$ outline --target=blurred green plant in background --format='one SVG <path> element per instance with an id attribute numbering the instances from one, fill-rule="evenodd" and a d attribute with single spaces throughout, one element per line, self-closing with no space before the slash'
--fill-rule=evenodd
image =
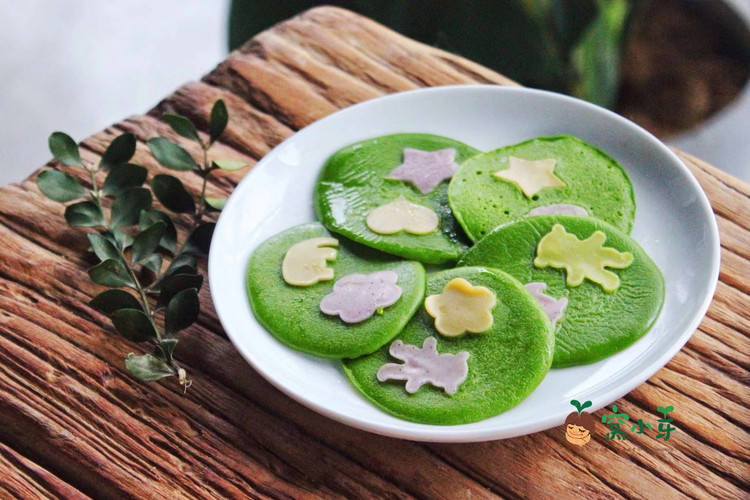
<path id="1" fill-rule="evenodd" d="M 646 0 L 343 0 L 323 2 L 311 0 L 233 0 L 230 18 L 230 48 L 235 49 L 255 34 L 306 9 L 325 4 L 343 7 L 363 14 L 409 37 L 468 58 L 493 69 L 527 86 L 567 93 L 606 107 L 612 107 L 616 100 L 620 76 L 620 60 L 627 27 Z"/>

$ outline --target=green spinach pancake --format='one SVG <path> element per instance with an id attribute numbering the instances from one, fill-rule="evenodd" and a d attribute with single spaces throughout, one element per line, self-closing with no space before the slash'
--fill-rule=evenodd
<path id="1" fill-rule="evenodd" d="M 257 320 L 281 342 L 299 351 L 327 358 L 355 357 L 373 352 L 399 333 L 420 305 L 424 294 L 425 276 L 423 266 L 417 262 L 401 260 L 333 235 L 316 222 L 291 228 L 267 240 L 257 247 L 250 260 L 247 273 L 247 289 L 252 309 Z"/>
<path id="2" fill-rule="evenodd" d="M 552 358 L 554 339 L 551 324 L 542 308 L 520 282 L 501 271 L 479 267 L 465 267 L 439 272 L 428 277 L 425 305 L 414 316 L 395 340 L 369 355 L 343 361 L 346 374 L 360 392 L 381 409 L 400 418 L 421 423 L 445 425 L 463 424 L 478 421 L 498 414 L 518 404 L 534 390 L 548 372 Z"/>
<path id="3" fill-rule="evenodd" d="M 450 209 L 447 198 L 448 183 L 461 163 L 480 152 L 469 146 L 449 138 L 427 134 L 397 134 L 370 139 L 345 147 L 331 156 L 322 168 L 314 193 L 314 204 L 318 220 L 331 230 L 367 246 L 398 256 L 427 263 L 455 262 L 466 247 L 467 240 Z"/>
<path id="4" fill-rule="evenodd" d="M 598 149 L 571 135 L 536 139 L 477 155 L 463 163 L 449 185 L 448 196 L 454 215 L 471 239 L 477 241 L 499 225 L 531 215 L 550 213 L 562 213 L 592 216 L 610 223 L 622 231 L 629 233 L 634 219 L 635 205 L 632 186 L 626 173 L 616 161 Z"/>
<path id="5" fill-rule="evenodd" d="M 648 332 L 657 318 L 664 300 L 665 286 L 661 272 L 636 241 L 612 225 L 590 217 L 559 215 L 530 217 L 498 227 L 478 242 L 461 258 L 460 265 L 473 266 L 482 265 L 501 269 L 520 281 L 538 299 L 554 322 L 556 335 L 553 368 L 587 364 L 600 360 L 624 349 Z"/>

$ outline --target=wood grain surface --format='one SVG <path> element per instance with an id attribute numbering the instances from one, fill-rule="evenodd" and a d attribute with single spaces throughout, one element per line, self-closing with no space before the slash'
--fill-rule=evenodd
<path id="1" fill-rule="evenodd" d="M 582 449 L 566 444 L 562 427 L 520 438 L 475 444 L 422 444 L 376 436 L 341 425 L 304 408 L 269 385 L 244 362 L 223 333 L 205 286 L 201 292 L 202 312 L 197 324 L 181 334 L 178 358 L 195 381 L 186 395 L 173 379 L 147 385 L 133 381 L 124 370 L 122 360 L 134 347 L 115 334 L 108 320 L 86 304 L 101 289 L 87 278 L 86 235 L 64 223 L 62 206 L 43 197 L 31 178 L 0 191 L 0 496 L 137 498 L 242 497 L 303 498 L 438 498 L 541 497 L 747 498 L 750 481 L 749 393 L 750 325 L 750 186 L 688 155 L 680 154 L 709 196 L 723 237 L 721 279 L 707 316 L 686 346 L 656 375 L 615 404 L 626 413 L 649 422 L 657 421 L 656 406 L 673 404 L 676 429 L 668 442 L 629 432 L 627 441 L 607 441 L 605 424 L 598 423 L 592 442 Z M 149 155 L 144 141 L 161 133 L 197 154 L 191 143 L 176 136 L 159 117 L 167 111 L 191 116 L 205 132 L 207 115 L 215 99 L 225 98 L 232 118 L 215 154 L 255 162 L 294 131 L 345 106 L 392 92 L 434 85 L 482 83 L 513 85 L 512 81 L 472 62 L 414 42 L 349 11 L 326 7 L 311 10 L 253 38 L 200 81 L 186 84 L 147 114 L 131 117 L 83 141 L 82 155 L 94 162 L 114 135 L 130 130 L 140 139 L 135 161 L 148 167 L 151 176 L 162 171 Z M 216 178 L 209 186 L 209 195 L 229 194 L 246 170 Z M 200 178 L 183 175 L 187 189 L 198 190 Z M 66 169 L 88 184 L 81 173 L 50 162 L 50 167 Z"/>

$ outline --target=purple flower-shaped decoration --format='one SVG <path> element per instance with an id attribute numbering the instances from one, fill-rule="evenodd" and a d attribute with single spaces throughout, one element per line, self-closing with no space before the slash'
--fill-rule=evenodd
<path id="1" fill-rule="evenodd" d="M 453 147 L 430 152 L 406 147 L 403 151 L 404 160 L 402 164 L 389 173 L 387 178 L 407 181 L 412 183 L 421 193 L 425 194 L 431 191 L 444 180 L 451 179 L 459 167 L 455 162 L 456 151 Z"/>
<path id="2" fill-rule="evenodd" d="M 355 323 L 363 321 L 372 316 L 378 308 L 383 308 L 394 304 L 401 296 L 402 290 L 396 283 L 398 279 L 397 272 L 387 270 L 372 273 L 367 275 L 361 274 L 349 274 L 336 281 L 333 288 L 333 292 L 325 296 L 320 303 L 320 310 L 324 313 L 330 315 L 338 315 L 345 323 Z"/>

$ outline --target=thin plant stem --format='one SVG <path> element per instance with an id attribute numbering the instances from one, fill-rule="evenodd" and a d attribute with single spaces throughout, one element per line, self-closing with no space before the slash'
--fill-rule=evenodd
<path id="1" fill-rule="evenodd" d="M 116 249 L 130 276 L 140 297 L 142 310 L 148 318 L 157 336 L 157 342 L 161 342 L 162 335 L 154 320 L 153 316 L 145 290 L 138 279 L 136 274 L 132 266 L 128 261 L 127 257 L 119 245 L 115 245 Z M 106 230 L 112 232 L 111 222 L 107 217 L 106 213 L 103 208 L 101 196 L 95 176 L 95 169 L 89 166 L 85 165 L 86 170 L 89 172 L 92 185 L 92 189 L 91 194 L 95 201 L 105 222 L 105 226 Z"/>

